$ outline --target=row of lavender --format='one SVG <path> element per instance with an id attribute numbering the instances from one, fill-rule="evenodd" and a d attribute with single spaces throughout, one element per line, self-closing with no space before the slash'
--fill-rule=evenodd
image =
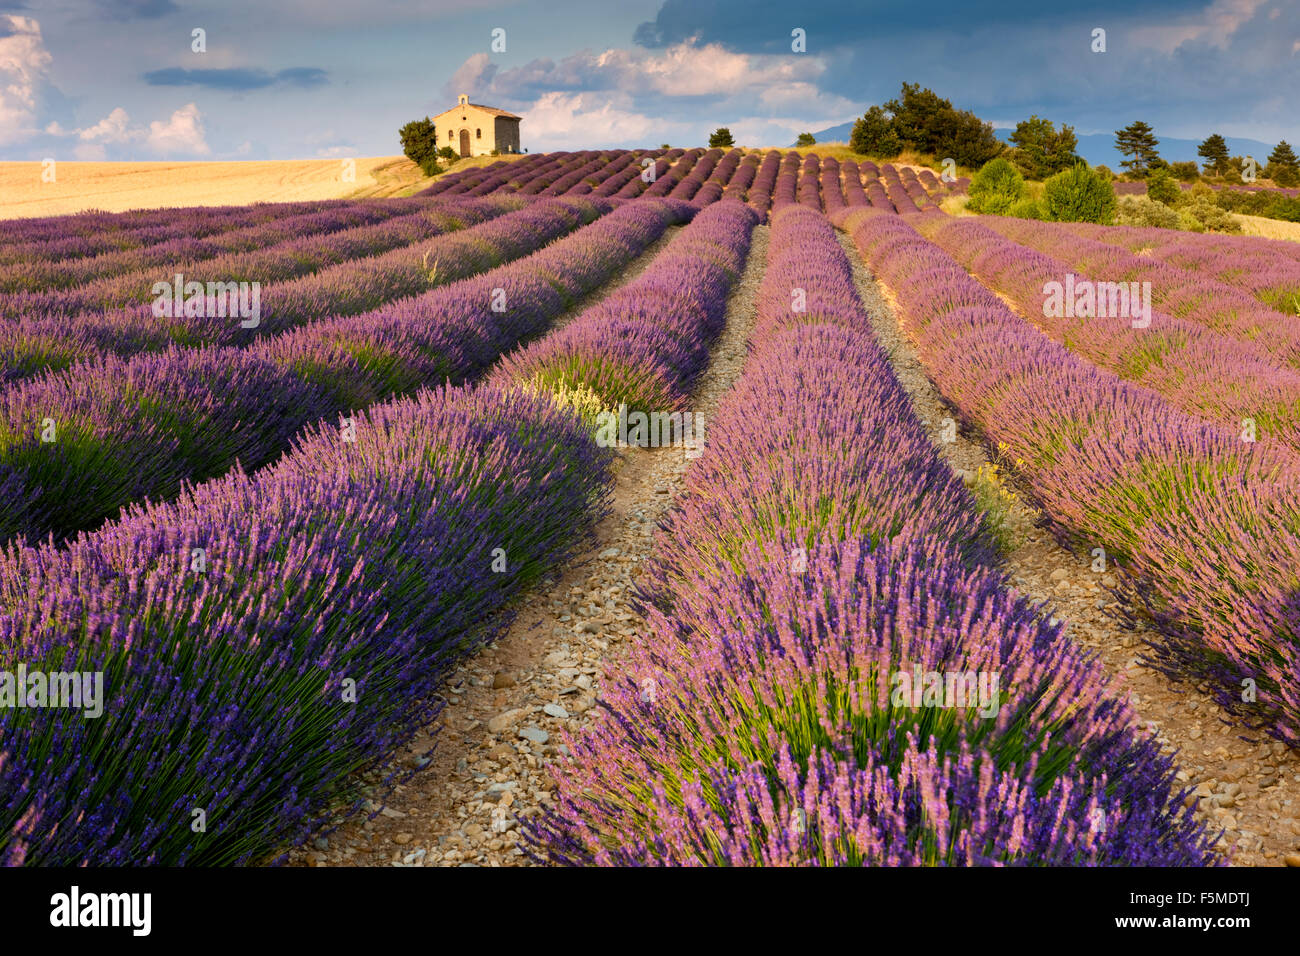
<path id="1" fill-rule="evenodd" d="M 1147 314 L 1135 275 L 1099 265 L 1075 277 L 1077 255 L 1064 261 L 1010 241 L 979 220 L 925 216 L 910 223 L 994 291 L 1008 296 L 1029 321 L 1077 354 L 1127 380 L 1141 384 L 1184 412 L 1242 431 L 1245 440 L 1273 440 L 1300 452 L 1300 370 L 1280 364 L 1276 340 L 1231 337 L 1213 330 L 1217 324 L 1203 313 L 1224 305 L 1220 299 L 1207 300 L 1191 314 L 1199 321 L 1177 318 L 1153 309 Z M 1174 290 L 1158 267 L 1147 274 L 1155 302 L 1170 302 Z M 1104 285 L 1098 302 L 1096 277 L 1124 278 L 1123 300 L 1116 293 L 1114 310 Z M 1062 291 L 1056 304 L 1046 291 L 1054 286 Z M 1267 310 L 1254 308 L 1256 316 Z M 1127 284 L 1131 279 L 1139 293 Z"/>
<path id="2" fill-rule="evenodd" d="M 1052 519 L 1123 569 L 1147 601 L 1162 631 L 1155 653 L 1171 673 L 1201 677 L 1222 706 L 1291 745 L 1300 744 L 1300 578 L 1300 470 L 1292 453 L 1271 443 L 1242 441 L 1241 431 L 1191 417 L 1148 389 L 1137 387 L 1085 361 L 1020 319 L 946 254 L 897 216 L 853 212 L 842 220 L 870 264 L 898 295 L 903 319 L 932 378 L 944 394 L 1017 464 L 1024 484 Z"/>
<path id="3" fill-rule="evenodd" d="M 1141 254 L 1149 261 L 1163 262 L 1175 267 L 1209 275 L 1224 283 L 1245 291 L 1270 307 L 1286 314 L 1300 314 L 1300 250 L 1293 241 L 1209 234 L 1172 233 L 1163 229 L 1124 227 L 1102 227 L 1089 224 L 1069 224 L 1066 228 L 1084 238 L 1122 246 Z"/>
<path id="4" fill-rule="evenodd" d="M 11 545 L 0 559 L 0 655 L 6 665 L 101 672 L 109 688 L 97 720 L 47 708 L 8 710 L 0 722 L 0 862 L 46 864 L 241 863 L 313 831 L 356 771 L 373 767 L 437 714 L 436 692 L 450 665 L 505 625 L 497 611 L 555 561 L 602 515 L 609 463 L 585 423 L 528 389 L 446 386 L 309 429 L 281 462 L 250 477 L 241 470 L 197 487 L 173 503 L 134 507 L 119 521 L 61 547 Z M 684 204 L 659 200 L 625 207 L 518 264 L 435 293 L 423 304 L 357 328 L 389 362 L 455 366 L 463 379 L 554 319 L 580 294 L 606 281 L 671 223 L 695 212 Z M 677 273 L 708 252 L 719 238 L 706 213 L 640 280 L 637 295 L 690 295 Z M 510 305 L 504 314 L 486 308 L 488 287 L 507 289 Z"/>
<path id="5" fill-rule="evenodd" d="M 246 345 L 272 334 L 333 315 L 355 314 L 491 267 L 512 256 L 511 249 L 528 240 L 520 228 L 531 222 L 545 223 L 566 207 L 567 200 L 543 200 L 523 206 L 513 197 L 452 201 L 417 217 L 419 242 L 400 244 L 412 235 L 399 223 L 388 223 L 396 236 L 377 235 L 360 241 L 398 247 L 376 254 L 348 260 L 298 277 L 258 287 L 256 319 L 246 325 L 239 309 L 253 300 L 238 295 L 208 295 L 204 283 L 194 287 L 194 296 L 172 295 L 160 310 L 152 303 L 79 312 L 72 306 L 50 308 L 0 325 L 0 381 L 14 381 L 46 368 L 59 368 L 106 353 L 125 356 L 177 346 Z M 294 270 L 301 246 L 292 242 L 253 255 L 273 272 Z M 347 231 L 309 243 L 352 243 Z M 50 298 L 74 298 L 55 292 Z M 171 292 L 174 279 L 165 282 Z"/>
<path id="6" fill-rule="evenodd" d="M 693 208 L 664 201 L 617 212 L 598 225 L 499 269 L 398 301 L 367 314 L 332 318 L 262 341 L 252 348 L 173 349 L 126 359 L 111 356 L 14 384 L 0 393 L 0 424 L 8 438 L 0 454 L 0 538 L 62 536 L 96 525 L 130 502 L 174 496 L 183 483 L 220 475 L 236 462 L 253 469 L 275 458 L 302 425 L 435 382 L 465 380 L 483 371 L 507 346 L 537 333 L 577 298 L 608 279 L 657 238 L 669 224 L 691 216 Z M 604 210 L 590 201 L 568 199 L 520 211 L 511 231 L 502 231 L 496 257 L 515 258 L 600 216 Z"/>
<path id="7" fill-rule="evenodd" d="M 244 344 L 280 330 L 338 314 L 352 314 L 482 269 L 500 240 L 494 233 L 511 228 L 516 217 L 448 237 L 439 234 L 516 209 L 520 201 L 505 194 L 477 199 L 445 200 L 438 206 L 375 226 L 343 230 L 329 236 L 276 244 L 256 252 L 172 265 L 189 280 L 271 275 L 273 281 L 260 291 L 260 316 L 255 331 L 247 331 L 221 307 L 198 309 L 195 315 L 174 314 L 161 321 L 153 315 L 153 304 L 81 311 L 94 302 L 140 301 L 148 295 L 158 275 L 142 270 L 70 291 L 31 293 L 11 297 L 7 307 L 21 314 L 15 322 L 0 325 L 0 379 L 15 380 L 47 367 L 61 368 L 104 352 L 123 355 L 162 349 L 173 343 L 188 346 Z M 718 199 L 740 162 L 735 150 L 715 165 L 708 155 L 685 176 L 658 179 L 646 194 L 688 198 L 698 207 Z M 630 166 L 634 182 L 641 183 L 637 165 Z M 331 266 L 324 261 L 354 256 Z"/>
<path id="8" fill-rule="evenodd" d="M 322 822 L 356 771 L 375 766 L 438 712 L 435 694 L 453 661 L 499 631 L 506 618 L 491 615 L 548 567 L 602 514 L 609 462 L 584 424 L 514 375 L 500 375 L 501 387 L 438 389 L 358 415 L 350 439 L 324 424 L 310 431 L 283 462 L 249 479 L 240 472 L 197 488 L 174 504 L 135 509 L 119 523 L 78 539 L 68 549 L 11 547 L 0 562 L 0 650 L 42 661 L 70 657 L 109 676 L 110 692 L 99 721 L 21 710 L 3 726 L 0 766 L 0 861 L 10 863 L 239 863 L 258 859 L 286 840 L 301 840 Z M 718 264 L 706 277 L 725 286 L 738 274 L 755 216 L 737 203 L 723 203 L 701 214 L 640 277 L 565 328 L 590 327 L 614 315 L 648 310 L 676 334 L 704 341 L 720 326 L 724 295 L 699 298 L 690 284 L 702 259 Z M 624 207 L 590 228 L 681 212 L 688 208 L 665 201 Z M 553 245 L 559 265 L 574 259 L 576 238 Z M 597 335 L 591 343 L 597 353 L 616 340 Z M 652 322 L 635 324 L 632 335 L 652 333 Z M 36 593 L 60 595 L 53 604 L 32 599 Z"/>
<path id="9" fill-rule="evenodd" d="M 752 152 L 743 158 L 739 149 L 725 153 L 716 149 L 673 150 L 659 156 L 653 178 L 639 175 L 653 153 L 602 153 L 548 154 L 556 157 L 545 164 L 506 163 L 447 176 L 427 192 L 435 195 L 482 195 L 494 189 L 562 195 L 564 190 L 584 191 L 588 188 L 620 199 L 661 195 L 690 199 L 705 182 L 714 181 L 718 190 L 702 190 L 702 205 L 718 198 L 732 186 L 732 177 L 740 177 L 730 196 L 748 202 L 760 214 L 795 202 L 831 212 L 845 205 L 864 203 L 892 211 L 913 212 L 934 205 L 933 196 L 956 190 L 961 184 L 946 185 L 928 169 L 919 175 L 909 168 L 898 169 L 887 163 L 880 167 L 869 161 L 839 163 L 836 159 L 774 150 L 762 156 Z M 869 183 L 868 191 L 863 190 L 863 179 Z M 618 186 L 605 191 L 612 182 Z"/>
<path id="10" fill-rule="evenodd" d="M 164 208 L 117 213 L 95 212 L 7 221 L 4 235 L 0 240 L 0 265 L 8 265 L 28 259 L 68 260 L 144 247 L 185 237 L 199 238 L 271 222 L 281 218 L 328 211 L 352 205 L 352 200 L 324 200 L 273 204 L 261 203 L 241 206 Z"/>
<path id="11" fill-rule="evenodd" d="M 988 217 L 988 227 L 1019 243 L 1060 258 L 1069 265 L 1093 277 L 1111 281 L 1149 283 L 1153 303 L 1165 311 L 1254 346 L 1280 364 L 1300 369 L 1300 331 L 1295 320 L 1295 307 L 1281 311 L 1266 307 L 1245 290 L 1206 275 L 1206 270 L 1189 262 L 1185 268 L 1149 255 L 1138 255 L 1113 244 L 1084 237 L 1063 224 L 1034 222 L 1006 217 Z M 1292 273 L 1300 279 L 1300 259 L 1293 260 Z M 1237 264 L 1238 270 L 1251 267 L 1245 262 Z"/>
<path id="12" fill-rule="evenodd" d="M 558 332 L 505 358 L 496 376 L 563 394 L 589 390 L 603 410 L 625 407 L 627 413 L 667 413 L 684 411 L 693 382 L 706 366 L 711 343 L 722 330 L 728 293 L 742 270 L 757 216 L 742 203 L 727 201 L 712 205 L 697 215 L 692 225 L 655 260 L 654 267 Z"/>
<path id="13" fill-rule="evenodd" d="M 557 805 L 530 829 L 538 858 L 559 863 L 614 865 L 1121 863 L 1207 864 L 1211 861 L 1204 834 L 1180 803 L 1171 762 L 1128 728 L 1132 714 L 1106 691 L 1101 671 L 1028 602 L 1009 593 L 974 499 L 938 456 L 869 329 L 846 259 L 823 216 L 794 204 L 775 211 L 751 358 L 710 430 L 709 452 L 688 474 L 688 495 L 662 528 L 645 595 L 648 632 L 603 700 L 610 713 L 590 731 L 569 742 L 574 758 L 558 768 Z M 957 673 L 1001 676 L 988 699 L 950 706 L 920 696 L 922 676 Z M 916 675 L 915 698 L 898 699 L 896 675 Z M 807 312 L 794 312 L 792 289 L 805 292 Z"/>
<path id="14" fill-rule="evenodd" d="M 683 150 L 664 151 L 591 151 L 538 154 L 516 161 L 499 163 L 446 175 L 419 195 L 478 196 L 501 190 L 526 195 L 559 195 L 561 189 L 578 194 L 595 191 L 597 195 L 610 196 L 639 176 L 641 168 L 637 161 L 642 158 L 657 158 L 663 161 L 665 170 L 684 154 Z"/>
<path id="15" fill-rule="evenodd" d="M 271 221 L 200 237 L 188 232 L 166 242 L 77 259 L 50 258 L 25 260 L 0 268 L 0 291 L 7 294 L 3 315 L 12 315 L 18 310 L 7 303 L 14 292 L 65 289 L 146 269 L 156 272 L 158 267 L 186 266 L 227 255 L 255 252 L 273 245 L 365 226 L 380 224 L 436 207 L 428 199 L 365 200 L 328 210 L 278 217 Z"/>
<path id="16" fill-rule="evenodd" d="M 519 189 L 505 190 L 493 175 L 474 188 L 465 182 L 444 192 L 459 199 L 450 205 L 422 198 L 365 202 L 326 213 L 291 218 L 202 240 L 184 240 L 80 261 L 19 264 L 7 278 L 0 272 L 0 290 L 9 290 L 0 300 L 0 316 L 30 319 L 117 308 L 150 301 L 156 282 L 181 274 L 187 282 L 257 281 L 262 284 L 283 282 L 355 259 L 370 258 L 386 252 L 420 253 L 419 242 L 448 228 L 448 221 L 463 213 L 472 217 L 517 208 L 522 201 L 505 195 L 610 195 L 614 190 L 593 189 L 589 181 L 573 181 L 573 173 L 560 175 L 554 182 L 536 170 Z M 630 162 L 635 154 L 623 153 L 605 169 L 629 167 L 632 183 L 640 183 L 640 167 Z M 555 160 L 559 173 L 584 157 L 583 154 Z M 673 179 L 648 195 L 667 195 L 678 179 Z M 498 193 L 475 204 L 463 198 L 485 196 Z M 619 174 L 609 184 L 626 184 L 626 176 Z M 690 198 L 677 190 L 673 198 Z M 694 179 L 683 185 L 699 186 Z"/>

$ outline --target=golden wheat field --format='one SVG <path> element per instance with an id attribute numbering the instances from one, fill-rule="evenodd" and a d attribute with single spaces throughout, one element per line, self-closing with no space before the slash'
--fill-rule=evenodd
<path id="1" fill-rule="evenodd" d="M 342 159 L 321 159 L 270 161 L 185 162 L 57 162 L 50 182 L 40 162 L 0 162 L 0 218 L 58 215 L 93 209 L 118 212 L 136 208 L 205 205 L 236 205 L 254 202 L 300 201 L 361 196 L 400 195 L 429 183 L 417 167 L 402 156 L 355 158 L 349 167 Z"/>
<path id="2" fill-rule="evenodd" d="M 1232 214 L 1242 225 L 1242 230 L 1245 235 L 1274 239 L 1281 239 L 1295 241 L 1300 241 L 1300 223 L 1286 221 L 1242 214 Z"/>

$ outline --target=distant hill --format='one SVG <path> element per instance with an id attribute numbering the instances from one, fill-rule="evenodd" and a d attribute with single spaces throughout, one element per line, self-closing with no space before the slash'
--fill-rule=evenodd
<path id="1" fill-rule="evenodd" d="M 851 121 L 813 133 L 817 143 L 848 143 L 855 121 Z M 789 147 L 793 147 L 796 143 L 790 143 Z"/>
<path id="2" fill-rule="evenodd" d="M 1124 157 L 1115 148 L 1115 138 L 1113 133 L 1078 135 L 1078 152 L 1092 165 L 1104 164 L 1117 172 Z M 1161 137 L 1157 131 L 1159 154 L 1169 162 L 1184 161 L 1201 161 L 1195 152 L 1201 140 Z M 1262 167 L 1275 145 L 1247 138 L 1225 137 L 1231 155 L 1253 156 Z M 818 143 L 831 142 L 847 143 L 851 136 L 854 120 L 812 133 Z M 1005 142 L 1015 128 L 994 128 L 995 134 Z"/>

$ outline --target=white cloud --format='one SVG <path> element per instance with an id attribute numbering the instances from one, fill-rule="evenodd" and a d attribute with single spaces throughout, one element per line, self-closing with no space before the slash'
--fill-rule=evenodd
<path id="1" fill-rule="evenodd" d="M 509 70 L 498 70 L 485 53 L 470 56 L 453 75 L 446 92 L 468 92 L 510 100 L 529 99 L 552 91 L 590 92 L 596 90 L 619 90 L 631 96 L 707 97 L 760 96 L 767 90 L 805 84 L 824 73 L 825 65 L 817 58 L 734 53 L 717 44 L 698 45 L 692 39 L 657 53 L 648 50 L 611 48 L 597 54 L 584 51 L 557 62 L 539 59 Z"/>
<path id="2" fill-rule="evenodd" d="M 821 74 L 825 68 L 816 57 L 792 59 L 788 56 L 755 55 L 730 52 L 716 43 L 699 47 L 688 41 L 669 48 L 660 56 L 632 57 L 628 67 L 646 78 L 655 91 L 667 96 L 731 96 L 742 92 L 762 95 L 772 88 L 780 88 Z"/>
<path id="3" fill-rule="evenodd" d="M 38 86 L 44 82 L 52 59 L 44 45 L 39 22 L 34 19 L 10 14 L 0 14 L 0 145 L 25 141 L 37 132 L 36 115 L 36 98 Z"/>
<path id="4" fill-rule="evenodd" d="M 79 159 L 98 160 L 108 158 L 107 147 L 137 144 L 159 156 L 182 155 L 208 155 L 211 151 L 206 141 L 201 114 L 195 103 L 189 103 L 171 114 L 167 121 L 151 121 L 148 126 L 133 125 L 129 114 L 121 107 L 114 108 L 107 116 L 91 126 L 76 130 L 65 130 L 56 123 L 49 124 L 44 131 L 53 136 L 75 136 L 79 141 L 73 152 Z"/>
<path id="5" fill-rule="evenodd" d="M 211 151 L 206 141 L 201 115 L 195 103 L 190 103 L 173 113 L 167 122 L 151 121 L 145 141 L 148 147 L 158 154 L 167 155 L 176 153 L 192 155 L 208 155 Z"/>
<path id="6" fill-rule="evenodd" d="M 798 132 L 834 125 L 860 112 L 859 104 L 818 88 L 816 80 L 825 73 L 826 65 L 819 57 L 736 53 L 716 44 L 703 45 L 692 39 L 661 50 L 611 48 L 598 53 L 586 51 L 555 61 L 541 59 L 501 71 L 485 53 L 466 58 L 445 89 L 446 94 L 466 92 L 477 102 L 510 108 L 524 116 L 523 135 L 530 149 L 553 149 L 668 141 L 693 141 L 701 137 L 701 101 L 707 101 L 710 126 L 743 124 L 757 142 L 784 142 Z"/>
<path id="7" fill-rule="evenodd" d="M 488 88 L 498 68 L 491 62 L 488 53 L 479 53 L 471 56 L 455 71 L 444 89 L 448 97 L 458 96 L 463 93 L 472 93 Z M 451 103 L 436 107 L 438 111 L 451 106 Z"/>
<path id="8" fill-rule="evenodd" d="M 578 149 L 640 141 L 650 138 L 668 141 L 686 129 L 682 124 L 669 123 L 643 114 L 618 108 L 605 95 L 552 93 L 543 94 L 523 116 L 528 147 L 532 150 L 547 149 Z"/>
<path id="9" fill-rule="evenodd" d="M 99 142 L 104 143 L 125 143 L 142 137 L 143 131 L 138 129 L 134 131 L 129 129 L 129 116 L 123 108 L 117 107 L 106 117 L 93 126 L 80 130 L 77 134 L 78 138 L 89 143 Z"/>

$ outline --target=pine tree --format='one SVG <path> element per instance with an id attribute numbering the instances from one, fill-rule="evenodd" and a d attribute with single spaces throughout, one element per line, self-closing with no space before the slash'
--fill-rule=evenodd
<path id="1" fill-rule="evenodd" d="M 711 134 L 708 145 L 712 148 L 717 147 L 729 147 L 734 146 L 734 142 L 730 129 L 725 127 L 720 127 Z"/>
<path id="2" fill-rule="evenodd" d="M 1120 153 L 1130 158 L 1121 163 L 1129 172 L 1138 177 L 1144 177 L 1152 162 L 1159 159 L 1157 149 L 1158 141 L 1149 125 L 1142 121 L 1136 121 L 1127 127 L 1116 132 L 1116 145 Z"/>
<path id="3" fill-rule="evenodd" d="M 1197 152 L 1199 156 L 1206 160 L 1204 167 L 1206 174 L 1225 175 L 1228 168 L 1229 149 L 1223 136 L 1216 133 L 1207 138 L 1198 148 Z"/>
<path id="4" fill-rule="evenodd" d="M 1008 139 L 1015 148 L 1009 157 L 1026 176 L 1035 179 L 1043 179 L 1071 167 L 1081 160 L 1076 154 L 1077 140 L 1073 128 L 1063 123 L 1059 133 L 1051 121 L 1031 114 L 1030 120 L 1019 122 L 1014 132 Z"/>
<path id="5" fill-rule="evenodd" d="M 1268 176 L 1279 185 L 1286 187 L 1293 186 L 1300 182 L 1300 162 L 1291 146 L 1283 139 L 1268 156 Z"/>

